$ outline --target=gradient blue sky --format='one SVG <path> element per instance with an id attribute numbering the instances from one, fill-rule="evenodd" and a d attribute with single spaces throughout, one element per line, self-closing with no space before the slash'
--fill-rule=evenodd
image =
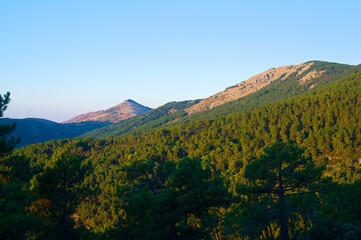
<path id="1" fill-rule="evenodd" d="M 155 108 L 168 102 L 207 97 L 272 67 L 295 64 L 311 60 L 319 60 L 357 65 L 361 63 L 361 1 L 307 1 L 287 1 L 169 0 L 125 1 L 59 0 L 33 1 L 0 0 L 0 93 L 11 92 L 12 100 L 4 116 L 18 118 L 32 117 L 43 118 L 61 122 L 81 113 L 109 108 L 127 99 L 132 99 L 144 105 Z"/>

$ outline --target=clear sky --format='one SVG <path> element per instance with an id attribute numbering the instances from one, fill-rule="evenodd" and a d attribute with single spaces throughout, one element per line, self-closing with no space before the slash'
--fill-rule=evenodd
<path id="1" fill-rule="evenodd" d="M 0 0 L 0 93 L 11 92 L 12 100 L 4 116 L 18 118 L 33 117 L 44 118 L 60 122 L 82 113 L 109 108 L 127 99 L 132 99 L 144 105 L 155 108 L 168 102 L 204 98 L 270 68 L 313 60 L 319 60 L 357 65 L 361 63 L 361 0 L 328 1 L 318 0 L 286 1 L 170 0 L 101 0 L 43 0 Z"/>

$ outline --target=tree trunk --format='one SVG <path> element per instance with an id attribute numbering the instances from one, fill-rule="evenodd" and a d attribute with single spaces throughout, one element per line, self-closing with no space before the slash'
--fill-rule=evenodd
<path id="1" fill-rule="evenodd" d="M 170 236 L 171 240 L 177 240 L 177 232 L 175 224 L 176 223 L 172 223 L 171 226 L 171 231 L 170 235 L 172 236 Z"/>
<path id="2" fill-rule="evenodd" d="M 271 239 L 274 240 L 275 239 L 273 233 L 271 225 L 269 224 L 268 226 L 269 228 Z"/>
<path id="3" fill-rule="evenodd" d="M 62 214 L 60 218 L 60 222 L 61 230 L 63 234 L 68 235 L 69 230 L 67 224 L 67 213 L 68 203 L 67 188 L 67 184 L 66 182 L 67 178 L 66 174 L 65 169 L 63 170 L 62 193 L 63 199 Z"/>
<path id="4" fill-rule="evenodd" d="M 284 240 L 289 240 L 288 232 L 288 228 L 286 218 L 286 213 L 284 196 L 284 192 L 282 180 L 280 180 L 279 185 L 279 193 L 278 191 L 279 198 L 279 214 L 281 229 L 281 239 Z"/>

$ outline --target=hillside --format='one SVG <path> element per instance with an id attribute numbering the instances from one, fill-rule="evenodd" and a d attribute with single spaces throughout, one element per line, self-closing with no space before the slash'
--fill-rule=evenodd
<path id="1" fill-rule="evenodd" d="M 87 121 L 99 122 L 103 122 L 114 123 L 130 118 L 147 112 L 151 110 L 151 108 L 146 107 L 130 99 L 129 99 L 113 107 L 107 109 L 94 112 L 86 113 L 82 114 L 62 123 L 88 122 Z"/>
<path id="2" fill-rule="evenodd" d="M 225 103 L 239 99 L 259 90 L 264 87 L 268 85 L 272 82 L 276 80 L 281 80 L 285 81 L 291 74 L 295 74 L 295 76 L 303 76 L 297 80 L 299 84 L 305 84 L 311 80 L 311 78 L 315 78 L 321 76 L 326 70 L 314 70 L 308 71 L 311 66 L 315 64 L 314 62 L 301 63 L 303 64 L 284 66 L 270 69 L 264 72 L 254 76 L 234 86 L 227 88 L 226 90 L 216 94 L 203 100 L 199 103 L 188 108 L 184 110 L 190 114 L 207 110 L 221 105 Z M 306 75 L 301 75 L 306 71 L 307 71 Z"/>
<path id="3" fill-rule="evenodd" d="M 315 237 L 333 230 L 339 234 L 351 232 L 359 233 L 360 224 L 357 212 L 360 208 L 359 200 L 361 175 L 361 73 L 356 73 L 338 81 L 284 101 L 223 117 L 189 123 L 167 129 L 149 131 L 143 134 L 109 138 L 101 140 L 90 138 L 66 140 L 28 146 L 14 152 L 14 156 L 22 155 L 29 159 L 35 173 L 48 165 L 53 166 L 49 160 L 61 152 L 84 157 L 83 163 L 93 163 L 92 172 L 84 179 L 84 186 L 92 188 L 88 197 L 81 198 L 75 212 L 77 225 L 82 226 L 97 237 L 102 236 L 127 239 L 128 236 L 143 236 L 144 232 L 149 231 L 153 234 L 162 234 L 166 231 L 163 239 L 167 239 L 170 226 L 176 220 L 179 234 L 184 240 L 191 234 L 200 234 L 209 240 L 215 231 L 220 239 L 262 238 L 266 231 L 272 231 L 275 236 L 279 236 L 277 212 L 271 210 L 277 206 L 276 194 L 265 195 L 262 199 L 257 188 L 252 188 L 245 177 L 247 166 L 261 157 L 265 148 L 276 142 L 293 142 L 304 149 L 307 157 L 312 155 L 316 165 L 323 169 L 323 176 L 329 178 L 314 182 L 313 186 L 295 190 L 286 200 L 287 204 L 298 210 L 288 216 L 290 228 L 298 229 L 292 233 L 295 238 L 312 239 L 330 239 Z M 219 205 L 199 212 L 200 205 L 211 202 L 214 191 L 218 194 L 222 193 L 225 199 L 218 199 Z M 308 216 L 314 216 L 310 225 Z M 153 223 L 154 218 L 157 224 L 151 225 L 145 223 Z M 223 187 L 227 188 L 226 192 L 221 191 Z M 270 230 L 269 225 L 276 226 Z M 193 215 L 187 214 L 189 210 Z"/>
<path id="4" fill-rule="evenodd" d="M 159 119 L 149 118 L 144 125 L 139 124 L 135 125 L 130 124 L 132 131 L 129 131 L 128 122 L 107 126 L 106 128 L 86 133 L 81 137 L 103 137 L 121 135 L 126 135 L 130 133 L 142 133 L 152 129 L 174 126 L 205 119 L 209 119 L 220 116 L 225 116 L 235 113 L 274 103 L 288 99 L 337 81 L 351 74 L 361 70 L 361 65 L 355 66 L 333 63 L 316 61 L 312 61 L 306 63 L 281 67 L 268 70 L 249 79 L 201 101 L 189 107 L 169 115 L 160 117 Z"/>
<path id="5" fill-rule="evenodd" d="M 88 122 L 76 123 L 62 124 L 51 121 L 45 119 L 29 118 L 24 119 L 20 119 L 0 118 L 0 125 L 7 124 L 11 124 L 16 122 L 17 126 L 11 136 L 20 137 L 21 139 L 20 144 L 17 146 L 20 147 L 25 146 L 30 144 L 66 138 L 73 138 L 79 135 L 92 130 L 108 125 L 108 123 L 96 122 Z"/>

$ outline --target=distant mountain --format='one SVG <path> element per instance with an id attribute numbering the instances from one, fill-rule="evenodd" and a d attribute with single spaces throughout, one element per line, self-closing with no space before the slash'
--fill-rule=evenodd
<path id="1" fill-rule="evenodd" d="M 92 131 L 84 134 L 79 137 L 98 136 L 108 136 L 109 133 L 117 135 L 125 135 L 142 132 L 148 129 L 159 127 L 171 122 L 181 117 L 183 117 L 188 114 L 182 110 L 200 102 L 200 100 L 190 100 L 186 101 L 176 102 L 171 102 L 150 111 L 144 114 L 131 118 L 127 119 L 111 125 L 98 129 Z"/>
<path id="2" fill-rule="evenodd" d="M 156 119 L 149 119 L 142 125 L 133 126 L 131 130 L 127 130 L 131 125 L 127 126 L 127 122 L 122 122 L 115 124 L 87 133 L 81 136 L 94 137 L 103 137 L 119 135 L 126 135 L 130 133 L 141 133 L 152 129 L 178 125 L 190 122 L 213 118 L 221 116 L 225 116 L 239 112 L 243 112 L 258 107 L 286 100 L 337 81 L 361 70 L 361 65 L 356 66 L 318 61 L 311 61 L 302 64 L 285 66 L 271 69 L 266 71 L 251 78 L 203 100 L 193 104 L 174 113 L 169 114 Z"/>
<path id="3" fill-rule="evenodd" d="M 118 122 L 147 112 L 152 109 L 139 104 L 132 100 L 126 100 L 118 105 L 105 110 L 95 112 L 87 113 L 80 115 L 62 123 L 58 123 L 44 119 L 31 118 L 21 119 L 12 119 L 8 118 L 0 119 L 0 125 L 5 124 L 10 124 L 16 121 L 17 125 L 15 130 L 10 136 L 20 137 L 21 141 L 18 147 L 20 147 L 31 144 L 53 140 L 68 138 L 73 138 L 95 129 L 104 127 L 112 123 Z"/>
<path id="4" fill-rule="evenodd" d="M 62 124 L 47 120 L 34 118 L 18 119 L 2 118 L 0 121 L 0 125 L 7 124 L 11 124 L 16 122 L 17 126 L 10 136 L 20 137 L 21 141 L 18 147 L 20 147 L 35 143 L 66 138 L 73 138 L 78 136 L 86 132 L 108 125 L 110 123 L 98 122 L 89 122 L 76 123 Z"/>
<path id="5" fill-rule="evenodd" d="M 102 122 L 115 123 L 129 118 L 134 117 L 152 110 L 151 108 L 142 105 L 130 99 L 129 99 L 121 103 L 120 104 L 105 110 L 101 110 L 96 112 L 93 112 L 82 114 L 62 123 L 72 123 L 87 122 L 91 121 L 96 122 Z"/>

